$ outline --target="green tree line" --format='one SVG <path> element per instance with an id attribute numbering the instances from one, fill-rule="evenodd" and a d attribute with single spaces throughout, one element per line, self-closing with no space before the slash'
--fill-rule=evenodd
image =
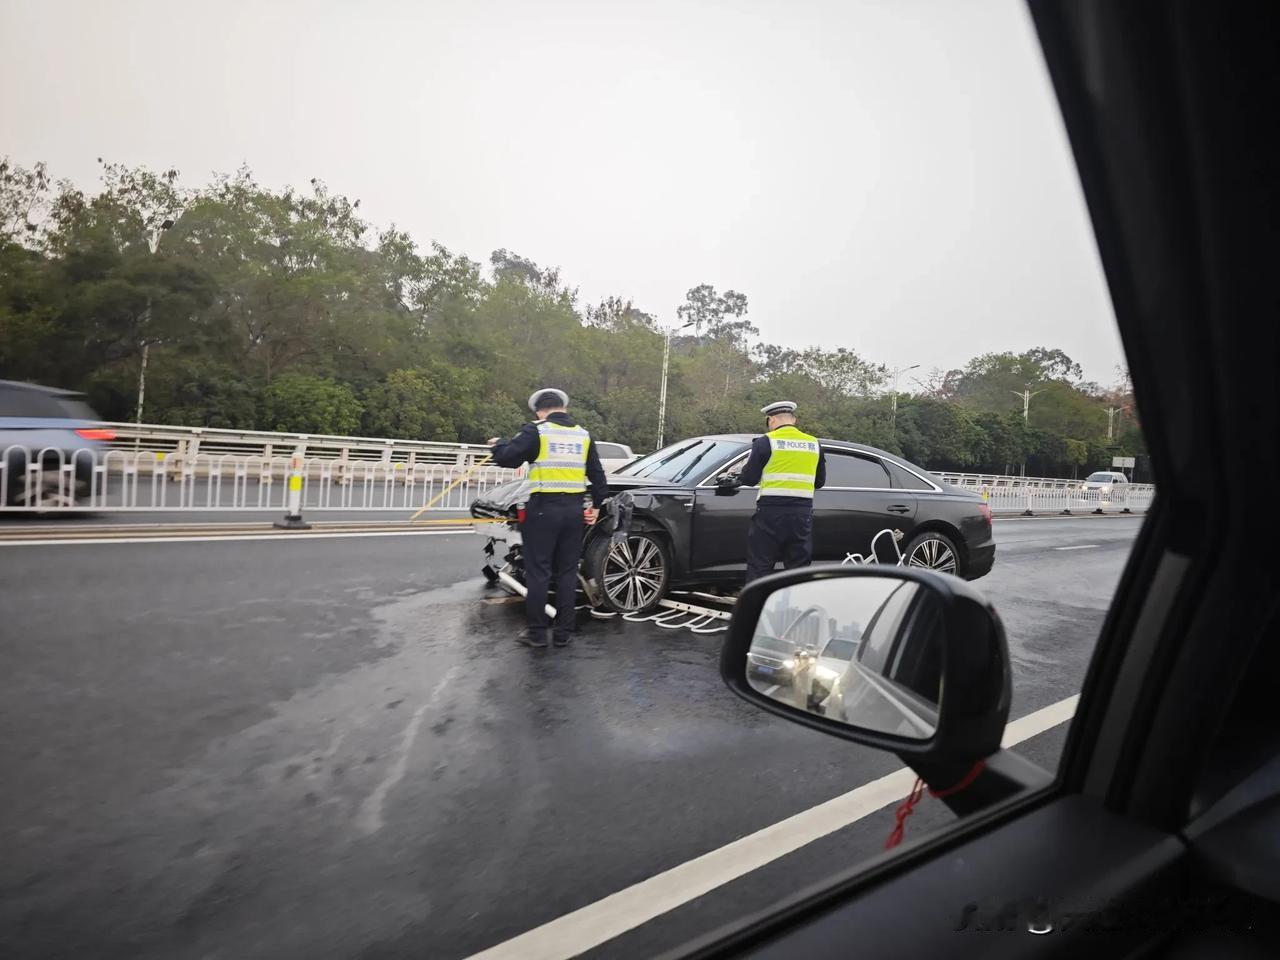
<path id="1" fill-rule="evenodd" d="M 561 273 L 508 250 L 495 250 L 485 266 L 434 242 L 424 247 L 395 225 L 379 230 L 361 217 L 358 203 L 314 179 L 305 190 L 265 188 L 247 168 L 192 189 L 177 174 L 101 162 L 101 187 L 94 193 L 51 178 L 44 164 L 27 167 L 0 160 L 0 376 L 83 390 L 107 420 L 134 420 L 145 371 L 143 422 L 471 442 L 511 432 L 528 416 L 523 401 L 539 385 L 559 385 L 570 393 L 576 415 L 597 436 L 649 451 L 655 444 L 665 332 L 655 317 L 618 296 L 586 304 Z M 888 449 L 932 469 L 1060 474 L 1108 466 L 1112 456 L 1145 453 L 1129 390 L 1083 382 L 1079 366 L 1055 348 L 986 355 L 899 387 L 896 403 L 888 370 L 850 347 L 793 349 L 761 342 L 743 293 L 695 285 L 674 317 L 665 437 L 760 430 L 759 406 L 778 397 L 796 400 L 807 430 Z M 1026 422 L 1020 392 L 1034 392 Z"/>

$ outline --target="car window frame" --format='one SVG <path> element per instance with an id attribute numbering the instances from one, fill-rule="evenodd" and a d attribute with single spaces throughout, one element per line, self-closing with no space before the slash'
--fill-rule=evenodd
<path id="1" fill-rule="evenodd" d="M 820 489 L 830 491 L 891 491 L 898 488 L 894 488 L 892 475 L 884 463 L 883 459 L 875 455 L 855 450 L 838 448 L 824 445 L 823 450 L 824 455 L 834 455 L 834 457 L 850 457 L 874 462 L 883 471 L 887 485 L 883 487 L 853 486 L 835 485 L 828 483 Z M 832 457 L 828 457 L 827 464 L 829 474 L 832 461 Z"/>

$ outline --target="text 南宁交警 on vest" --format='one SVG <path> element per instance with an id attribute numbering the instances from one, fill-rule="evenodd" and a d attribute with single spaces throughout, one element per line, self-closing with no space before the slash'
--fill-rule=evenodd
<path id="1" fill-rule="evenodd" d="M 577 425 L 568 413 L 552 413 L 545 420 L 527 423 L 513 439 L 494 445 L 492 456 L 496 465 L 513 468 L 530 463 L 528 475 L 532 494 L 545 495 L 590 493 L 594 507 L 599 507 L 607 495 L 605 474 L 589 432 Z"/>
<path id="2" fill-rule="evenodd" d="M 786 425 L 757 438 L 753 443 L 750 456 L 740 475 L 740 483 L 745 486 L 759 486 L 758 504 L 762 506 L 811 505 L 816 490 L 825 485 L 825 457 L 817 438 L 804 433 L 792 425 Z"/>
<path id="3" fill-rule="evenodd" d="M 536 423 L 539 436 L 539 453 L 530 468 L 528 477 L 532 493 L 586 493 L 587 465 L 591 444 L 588 432 L 579 426 L 565 426 L 546 421 Z"/>

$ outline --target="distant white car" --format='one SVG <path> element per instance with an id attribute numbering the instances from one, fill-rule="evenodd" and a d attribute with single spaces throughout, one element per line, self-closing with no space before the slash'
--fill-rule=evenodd
<path id="1" fill-rule="evenodd" d="M 637 457 L 630 447 L 622 444 L 607 442 L 594 442 L 603 467 L 607 474 L 620 468 Z"/>
<path id="2" fill-rule="evenodd" d="M 1085 491 L 1100 490 L 1102 496 L 1111 496 L 1114 487 L 1128 484 L 1128 479 L 1123 473 L 1111 471 L 1099 471 L 1089 475 L 1081 485 L 1081 489 Z"/>

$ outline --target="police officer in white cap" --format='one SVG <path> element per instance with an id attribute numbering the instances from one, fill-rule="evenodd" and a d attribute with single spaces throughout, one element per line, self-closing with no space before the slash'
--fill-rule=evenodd
<path id="1" fill-rule="evenodd" d="M 528 478 L 531 490 L 522 531 L 525 573 L 527 628 L 515 639 L 531 647 L 546 647 L 550 624 L 545 610 L 550 582 L 555 581 L 556 614 L 552 638 L 558 647 L 569 644 L 575 624 L 575 606 L 584 522 L 594 522 L 597 510 L 607 495 L 605 472 L 588 432 L 567 413 L 568 397 L 561 389 L 543 388 L 530 395 L 529 406 L 537 418 L 510 440 L 489 439 L 494 463 L 512 469 L 529 462 Z M 589 485 L 592 503 L 591 509 L 584 516 L 583 501 Z"/>
<path id="2" fill-rule="evenodd" d="M 739 485 L 760 487 L 748 537 L 747 583 L 772 572 L 780 559 L 786 569 L 810 565 L 812 554 L 812 508 L 815 491 L 825 486 L 826 470 L 825 458 L 818 439 L 796 428 L 795 402 L 779 401 L 760 409 L 767 419 L 767 434 L 754 440 L 749 458 L 738 478 Z"/>

